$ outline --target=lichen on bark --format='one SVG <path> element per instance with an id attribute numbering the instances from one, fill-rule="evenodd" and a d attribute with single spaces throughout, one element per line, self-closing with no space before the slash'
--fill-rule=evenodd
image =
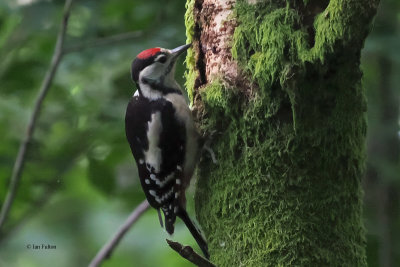
<path id="1" fill-rule="evenodd" d="M 269 1 L 229 1 L 232 13 L 222 24 L 225 29 L 234 28 L 229 42 L 224 42 L 224 50 L 213 49 L 204 37 L 210 29 L 204 14 L 217 16 L 221 8 L 212 1 L 188 0 L 186 19 L 188 40 L 194 44 L 188 55 L 187 87 L 196 108 L 201 130 L 208 132 L 216 131 L 212 146 L 219 160 L 216 166 L 204 157 L 199 167 L 195 200 L 197 217 L 207 237 L 212 260 L 219 266 L 365 266 L 365 241 L 362 220 L 362 192 L 360 183 L 364 165 L 364 146 L 366 130 L 365 113 L 366 107 L 359 66 L 360 51 L 376 9 L 377 1 Z M 210 75 L 208 53 L 215 57 L 220 54 L 238 67 L 235 75 L 225 75 L 223 67 L 219 69 L 220 75 Z"/>

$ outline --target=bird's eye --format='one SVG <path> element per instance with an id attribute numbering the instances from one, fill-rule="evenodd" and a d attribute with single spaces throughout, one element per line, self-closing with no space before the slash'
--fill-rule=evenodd
<path id="1" fill-rule="evenodd" d="M 167 59 L 166 56 L 161 56 L 160 59 L 159 57 L 157 61 L 163 64 L 165 63 Z"/>

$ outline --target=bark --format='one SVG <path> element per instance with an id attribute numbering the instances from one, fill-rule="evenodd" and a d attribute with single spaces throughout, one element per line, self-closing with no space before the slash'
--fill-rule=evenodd
<path id="1" fill-rule="evenodd" d="M 212 261 L 218 266 L 366 266 L 364 227 L 362 223 L 362 199 L 361 178 L 365 165 L 366 103 L 361 83 L 360 53 L 378 5 L 378 0 L 285 1 L 229 0 L 188 0 L 186 19 L 188 41 L 193 43 L 193 48 L 188 54 L 187 86 L 201 129 L 206 132 L 214 132 L 212 147 L 218 158 L 218 166 L 205 156 L 199 166 L 195 200 L 197 217 L 207 238 Z"/>

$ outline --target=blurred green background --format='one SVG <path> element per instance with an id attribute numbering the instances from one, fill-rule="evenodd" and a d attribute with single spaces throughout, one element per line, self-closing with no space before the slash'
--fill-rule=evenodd
<path id="1" fill-rule="evenodd" d="M 124 127 L 125 108 L 135 89 L 130 79 L 130 65 L 133 58 L 144 49 L 157 46 L 171 48 L 185 43 L 184 13 L 186 4 L 180 0 L 159 1 L 155 0 L 74 0 L 65 46 L 68 51 L 63 58 L 49 93 L 45 101 L 14 205 L 0 238 L 0 266 L 86 266 L 100 248 L 123 222 L 134 207 L 144 199 L 137 177 L 136 168 L 125 138 Z M 369 266 L 395 266 L 400 263 L 400 143 L 399 120 L 400 78 L 400 0 L 388 0 L 382 2 L 371 33 L 367 40 L 362 56 L 363 82 L 366 89 L 369 106 L 368 156 L 366 176 L 364 180 L 365 196 L 365 223 L 367 230 L 367 250 Z M 24 134 L 38 89 L 48 68 L 60 23 L 64 1 L 52 0 L 1 0 L 0 5 L 0 135 L 2 139 L 0 146 L 0 203 L 4 200 L 19 144 Z M 165 240 L 168 236 L 160 227 L 155 210 L 146 213 L 122 241 L 111 258 L 103 266 L 192 266 L 167 247 Z M 189 233 L 179 220 L 174 239 L 198 249 Z M 102 45 L 100 39 L 125 33 L 132 37 Z M 56 245 L 56 250 L 38 250 L 26 249 L 29 244 L 43 244 Z M 183 84 L 183 58 L 178 64 L 177 79 Z M 193 197 L 188 197 L 189 212 L 193 214 Z"/>

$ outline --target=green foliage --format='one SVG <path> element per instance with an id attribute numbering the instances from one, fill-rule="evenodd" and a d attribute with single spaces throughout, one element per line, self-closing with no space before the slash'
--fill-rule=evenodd
<path id="1" fill-rule="evenodd" d="M 196 55 L 193 48 L 187 49 L 186 65 L 188 69 L 185 73 L 186 82 L 185 85 L 190 101 L 193 102 L 193 97 L 195 85 L 195 80 L 198 75 L 196 68 Z M 187 38 L 186 43 L 192 43 L 195 29 L 195 23 L 192 17 L 194 9 L 195 0 L 188 0 L 186 3 L 186 13 L 185 17 L 186 35 Z"/>
<path id="2" fill-rule="evenodd" d="M 136 167 L 124 134 L 124 118 L 126 106 L 135 89 L 130 77 L 130 61 L 143 49 L 157 46 L 172 48 L 184 44 L 183 4 L 179 1 L 169 1 L 164 9 L 159 9 L 160 1 L 100 0 L 74 1 L 66 41 L 65 48 L 113 35 L 140 30 L 144 32 L 140 38 L 122 41 L 103 46 L 90 45 L 76 52 L 65 54 L 43 107 L 29 152 L 17 195 L 4 231 L 0 236 L 0 265 L 13 266 L 49 266 L 55 262 L 54 257 L 65 260 L 57 262 L 62 266 L 86 266 L 89 261 L 123 222 L 130 212 L 144 197 L 137 176 Z M 4 200 L 19 144 L 24 135 L 37 92 L 49 65 L 61 19 L 64 1 L 7 1 L 0 2 L 0 133 L 2 140 L 0 147 L 0 203 Z M 106 266 L 130 266 L 134 262 L 141 266 L 188 266 L 187 262 L 169 250 L 155 213 L 151 212 L 145 223 L 138 225 L 134 235 L 124 240 Z M 26 250 L 26 244 L 47 242 L 58 246 L 57 251 L 50 252 Z M 177 222 L 177 238 L 194 246 L 189 233 Z M 177 71 L 178 81 L 182 83 L 183 68 L 180 62 Z M 142 244 L 155 249 L 149 252 Z M 160 255 L 155 259 L 153 251 Z"/>
<path id="3" fill-rule="evenodd" d="M 364 74 L 363 85 L 365 86 L 368 100 L 368 123 L 369 129 L 367 139 L 368 156 L 367 163 L 367 171 L 365 179 L 365 217 L 368 234 L 367 253 L 369 266 L 375 266 L 396 265 L 400 260 L 400 212 L 400 200 L 399 196 L 400 188 L 400 151 L 399 100 L 400 91 L 398 86 L 400 82 L 399 72 L 400 54 L 395 47 L 399 46 L 400 35 L 399 26 L 400 2 L 391 0 L 383 2 L 376 18 L 373 29 L 363 52 L 363 70 Z"/>

